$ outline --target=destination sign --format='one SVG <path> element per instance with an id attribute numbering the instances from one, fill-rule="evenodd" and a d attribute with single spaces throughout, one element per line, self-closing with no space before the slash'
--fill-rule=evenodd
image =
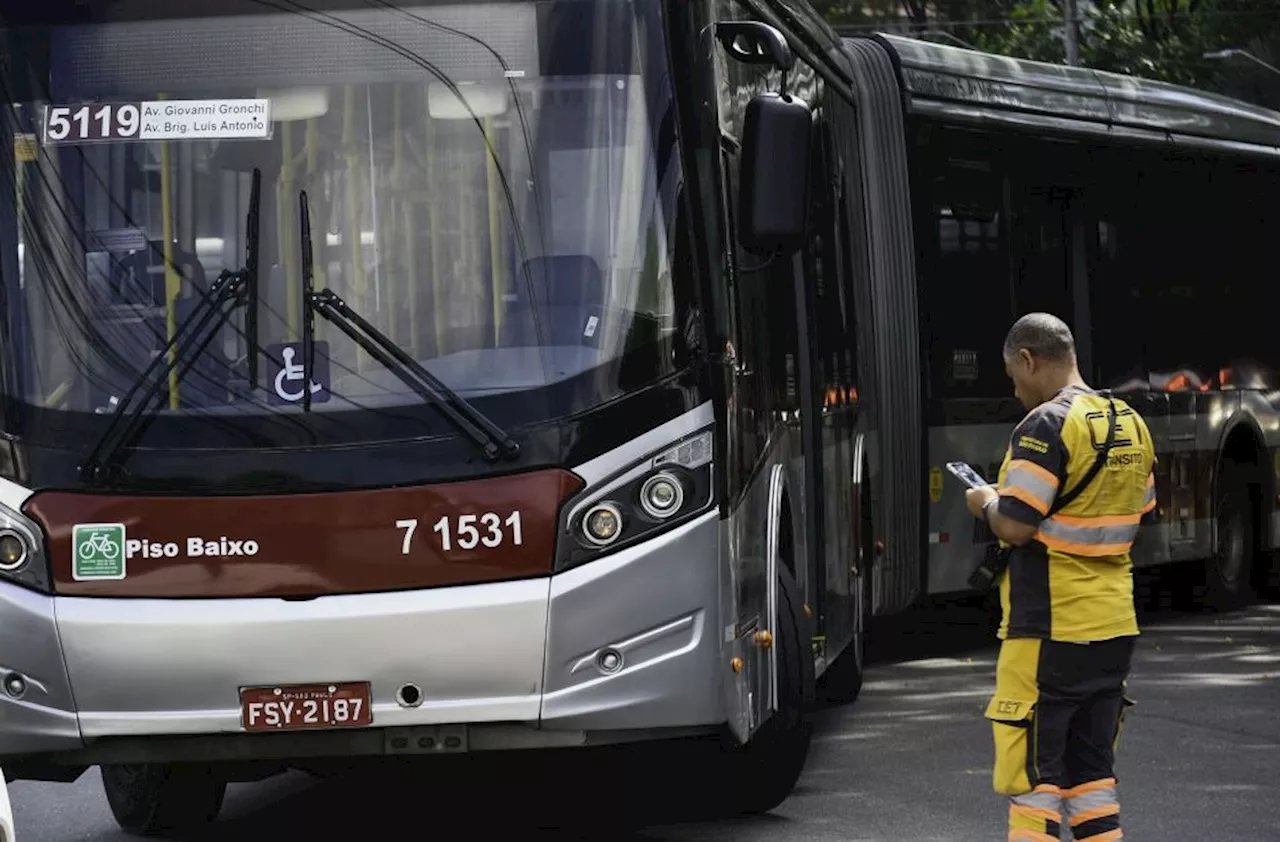
<path id="1" fill-rule="evenodd" d="M 108 142 L 140 142 L 166 140 L 267 139 L 271 138 L 270 99 L 162 100 L 145 102 L 87 103 L 45 106 L 41 141 L 48 146 Z"/>

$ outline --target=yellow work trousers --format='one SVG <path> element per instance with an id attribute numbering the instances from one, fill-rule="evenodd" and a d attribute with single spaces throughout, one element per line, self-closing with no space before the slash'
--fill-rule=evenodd
<path id="1" fill-rule="evenodd" d="M 992 785 L 997 793 L 1010 797 L 1009 842 L 1057 842 L 1065 813 L 1075 840 L 1106 842 L 1123 839 L 1113 763 L 1130 702 L 1125 693 L 1136 637 L 1123 637 L 1099 642 L 1071 643 L 1022 638 L 1003 641 L 998 661 L 996 691 L 985 712 L 992 726 L 995 750 Z"/>

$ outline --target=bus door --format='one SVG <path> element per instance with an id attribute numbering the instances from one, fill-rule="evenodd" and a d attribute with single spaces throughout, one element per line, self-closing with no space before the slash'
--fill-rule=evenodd
<path id="1" fill-rule="evenodd" d="M 810 229 L 804 255 L 804 276 L 796 285 L 801 298 L 800 315 L 802 418 L 805 422 L 806 496 L 814 545 L 809 554 L 805 598 L 815 620 L 814 647 L 816 657 L 825 658 L 841 650 L 857 628 L 855 613 L 864 607 L 857 597 L 857 555 L 861 524 L 856 515 L 853 478 L 856 469 L 854 447 L 857 430 L 857 391 L 855 385 L 855 326 L 853 322 L 853 258 L 848 234 L 849 214 L 842 167 L 853 165 L 842 160 L 842 133 L 829 114 L 846 105 L 828 93 L 824 112 L 817 121 L 810 179 Z"/>
<path id="2" fill-rule="evenodd" d="M 1186 195 L 1202 189 L 1204 176 L 1172 157 L 1167 155 L 1134 168 L 1142 173 L 1132 199 L 1134 221 L 1127 232 L 1131 251 L 1143 257 L 1127 267 L 1139 284 L 1149 396 L 1144 412 L 1154 435 L 1158 460 L 1157 484 L 1158 506 L 1167 534 L 1167 555 L 1157 559 L 1175 561 L 1201 558 L 1211 550 L 1209 521 L 1197 518 L 1197 499 L 1207 499 L 1208 478 L 1197 466 L 1198 428 L 1205 422 L 1206 392 L 1217 387 L 1217 373 L 1202 365 L 1203 336 L 1226 327 L 1212 322 L 1212 312 L 1206 309 L 1200 278 L 1213 277 L 1212 262 L 1217 257 L 1212 249 L 1170 248 L 1171 244 L 1198 241 L 1204 234 L 1179 208 Z M 1152 560 L 1135 552 L 1136 564 Z"/>

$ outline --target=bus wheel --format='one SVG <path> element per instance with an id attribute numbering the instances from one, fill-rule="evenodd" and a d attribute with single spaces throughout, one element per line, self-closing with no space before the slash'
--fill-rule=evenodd
<path id="1" fill-rule="evenodd" d="M 199 765 L 188 766 L 155 764 L 102 765 L 101 773 L 108 804 L 119 826 L 128 833 L 141 836 L 157 836 L 164 833 L 189 831 L 213 822 L 221 810 L 226 788 L 226 779 L 214 774 L 210 767 Z"/>
<path id="2" fill-rule="evenodd" d="M 1239 607 L 1253 599 L 1252 581 L 1257 554 L 1258 532 L 1254 509 L 1244 473 L 1238 465 L 1225 466 L 1221 481 L 1222 492 L 1216 497 L 1214 514 L 1217 525 L 1217 540 L 1214 554 L 1206 563 L 1204 601 L 1205 607 L 1215 611 L 1224 611 Z"/>
<path id="3" fill-rule="evenodd" d="M 774 809 L 789 797 L 804 769 L 810 744 L 812 730 L 809 717 L 815 695 L 811 632 L 802 612 L 802 602 L 792 575 L 786 568 L 780 566 L 778 577 L 778 618 L 774 644 L 777 649 L 777 678 L 778 708 L 746 745 L 729 751 L 727 759 L 731 772 L 725 779 L 731 782 L 729 812 L 742 814 L 764 813 Z"/>

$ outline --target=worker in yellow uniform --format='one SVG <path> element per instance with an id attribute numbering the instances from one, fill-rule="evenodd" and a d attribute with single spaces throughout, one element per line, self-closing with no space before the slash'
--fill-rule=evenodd
<path id="1" fill-rule="evenodd" d="M 1057 842 L 1063 821 L 1069 821 L 1073 839 L 1107 842 L 1123 839 L 1113 762 L 1126 709 L 1133 703 L 1124 695 L 1138 632 L 1130 551 L 1144 514 L 1155 508 L 1154 453 L 1150 432 L 1141 416 L 1124 402 L 1091 390 L 1079 373 L 1072 333 L 1062 320 L 1047 313 L 1033 313 L 1016 320 L 1002 348 L 1007 373 L 1028 412 L 1013 432 L 996 485 L 968 489 L 966 501 L 973 516 L 985 519 L 1000 543 L 974 578 L 998 580 L 1002 614 L 995 694 L 986 710 L 995 739 L 994 790 L 1010 797 L 1009 842 Z"/>

